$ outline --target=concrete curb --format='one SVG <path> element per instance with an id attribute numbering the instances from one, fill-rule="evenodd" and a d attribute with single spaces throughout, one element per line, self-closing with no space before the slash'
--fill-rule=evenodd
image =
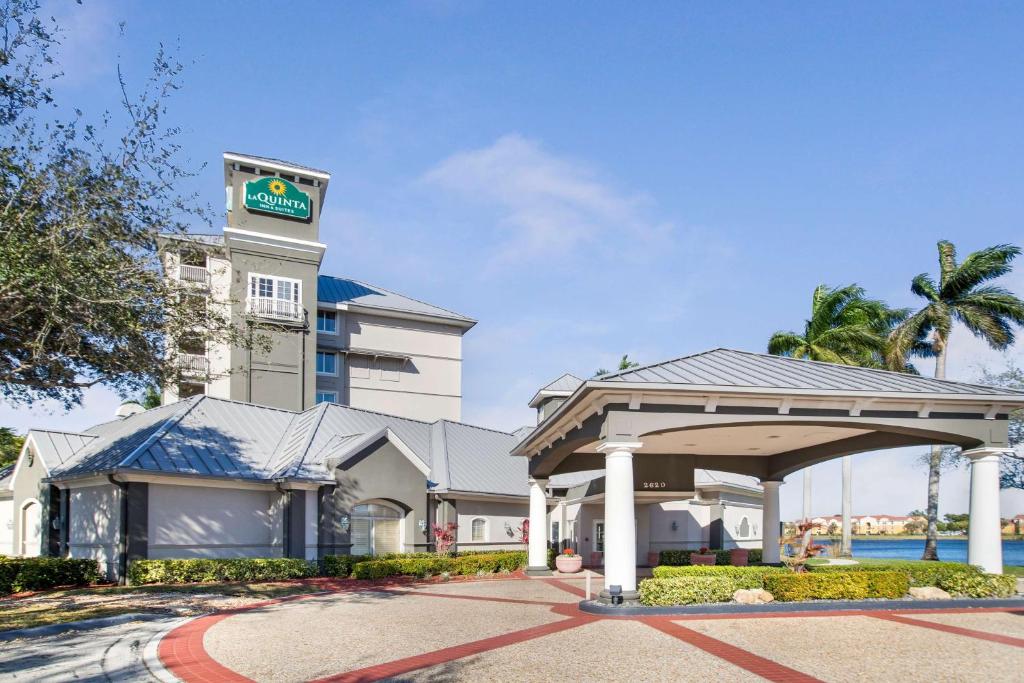
<path id="1" fill-rule="evenodd" d="M 757 614 L 846 611 L 880 611 L 961 608 L 1015 608 L 1024 610 L 1024 597 L 1003 599 L 902 600 L 828 601 L 820 601 L 797 603 L 771 603 L 755 605 L 747 605 L 730 603 L 668 607 L 653 607 L 635 606 L 615 607 L 593 601 L 581 601 L 579 605 L 580 611 L 607 616 L 656 616 L 689 615 Z"/>
<path id="2" fill-rule="evenodd" d="M 154 678 L 162 683 L 178 683 L 182 680 L 165 668 L 159 657 L 159 644 L 168 633 L 187 622 L 200 617 L 191 617 L 177 618 L 172 621 L 162 630 L 151 638 L 143 649 L 142 660 L 145 667 Z"/>
<path id="3" fill-rule="evenodd" d="M 84 631 L 118 625 L 133 621 L 149 621 L 170 618 L 174 615 L 155 613 L 128 613 L 120 615 L 55 624 L 0 632 L 0 642 L 4 642 L 19 639 L 56 635 L 72 631 Z"/>

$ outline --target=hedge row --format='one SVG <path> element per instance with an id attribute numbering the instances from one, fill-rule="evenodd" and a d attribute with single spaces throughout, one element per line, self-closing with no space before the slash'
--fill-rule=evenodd
<path id="1" fill-rule="evenodd" d="M 198 583 L 232 581 L 266 581 L 305 578 L 319 574 L 317 562 L 294 558 L 233 558 L 229 559 L 174 559 L 136 560 L 131 563 L 128 570 L 128 582 L 133 585 L 159 583 Z"/>
<path id="2" fill-rule="evenodd" d="M 823 565 L 807 566 L 808 570 L 814 573 L 857 572 L 901 571 L 908 576 L 911 586 L 919 587 L 928 586 L 938 586 L 942 582 L 952 577 L 969 576 L 982 576 L 982 570 L 978 567 L 961 563 L 951 562 L 893 562 L 879 565 Z"/>
<path id="3" fill-rule="evenodd" d="M 639 588 L 639 598 L 642 605 L 667 606 L 703 603 L 729 602 L 737 589 L 764 588 L 780 601 L 834 599 L 901 598 L 909 591 L 909 581 L 906 574 L 899 572 L 849 572 L 843 573 L 797 574 L 785 569 L 765 567 L 758 568 L 718 567 L 730 571 L 718 572 L 678 572 L 686 567 L 666 567 L 660 576 L 642 581 Z M 714 566 L 700 569 L 716 569 Z"/>
<path id="4" fill-rule="evenodd" d="M 753 566 L 742 567 L 726 566 L 711 566 L 692 565 L 688 566 L 659 566 L 652 569 L 654 578 L 699 577 L 720 576 L 727 577 L 733 580 L 735 584 L 734 590 L 741 588 L 745 589 L 764 588 L 764 575 L 771 573 L 783 573 L 791 571 L 783 567 Z"/>
<path id="5" fill-rule="evenodd" d="M 527 566 L 527 552 L 508 552 L 466 555 L 451 557 L 430 556 L 426 557 L 406 557 L 358 562 L 353 567 L 353 576 L 358 579 L 379 579 L 394 576 L 411 576 L 422 577 L 442 574 L 457 575 L 469 575 L 502 572 L 512 572 Z"/>
<path id="6" fill-rule="evenodd" d="M 100 577 L 99 565 L 95 560 L 89 559 L 38 557 L 23 558 L 7 557 L 0 557 L 0 595 L 31 590 L 44 590 L 62 586 L 80 586 L 97 582 Z"/>
<path id="7" fill-rule="evenodd" d="M 688 566 L 691 564 L 690 559 L 690 555 L 697 553 L 699 554 L 699 550 L 664 550 L 659 553 L 659 565 L 672 566 Z M 731 550 L 713 550 L 709 552 L 716 555 L 716 559 L 715 566 L 731 566 Z M 748 562 L 751 564 L 759 564 L 762 560 L 762 549 L 749 549 Z"/>
<path id="8" fill-rule="evenodd" d="M 830 600 L 859 600 L 873 598 L 897 599 L 906 595 L 910 587 L 909 579 L 906 573 L 899 571 L 881 571 L 861 572 L 794 573 L 774 573 L 764 575 L 764 587 L 777 601 Z"/>
<path id="9" fill-rule="evenodd" d="M 370 578 L 403 575 L 423 576 L 442 573 L 459 574 L 491 573 L 499 571 L 514 571 L 526 565 L 526 553 L 519 551 L 500 551 L 491 553 L 473 552 L 462 553 L 449 557 L 440 557 L 433 553 L 393 554 L 381 557 L 339 555 L 325 557 L 320 562 L 291 558 L 176 559 L 138 560 L 131 563 L 128 572 L 128 583 L 135 585 L 159 583 L 201 583 L 231 581 L 270 581 L 305 578 L 316 576 Z"/>
<path id="10" fill-rule="evenodd" d="M 985 574 L 980 572 L 976 574 L 963 573 L 955 574 L 948 574 L 940 577 L 937 583 L 938 587 L 953 595 L 974 598 L 997 597 L 1010 597 L 1016 594 L 1016 577 L 1012 575 L 1003 575 Z"/>

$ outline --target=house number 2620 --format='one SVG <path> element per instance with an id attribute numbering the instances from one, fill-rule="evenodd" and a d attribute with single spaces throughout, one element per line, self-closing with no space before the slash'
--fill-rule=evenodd
<path id="1" fill-rule="evenodd" d="M 643 489 L 662 489 L 667 487 L 667 483 L 663 481 L 661 482 L 643 482 Z"/>

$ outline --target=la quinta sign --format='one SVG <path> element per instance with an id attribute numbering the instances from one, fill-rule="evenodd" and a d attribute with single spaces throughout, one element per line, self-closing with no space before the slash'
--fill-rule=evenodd
<path id="1" fill-rule="evenodd" d="M 259 179 L 246 182 L 244 188 L 244 205 L 248 210 L 272 214 L 304 220 L 310 218 L 310 197 L 288 181 L 278 177 L 265 177 Z"/>

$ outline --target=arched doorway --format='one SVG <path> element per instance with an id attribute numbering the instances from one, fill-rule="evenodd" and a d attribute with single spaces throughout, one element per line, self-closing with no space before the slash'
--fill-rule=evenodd
<path id="1" fill-rule="evenodd" d="M 382 502 L 370 502 L 354 506 L 350 512 L 351 528 L 351 554 L 356 555 L 375 555 L 400 552 L 402 543 L 401 525 L 404 513 L 396 508 Z"/>
<path id="2" fill-rule="evenodd" d="M 21 535 L 20 554 L 25 557 L 35 557 L 41 554 L 42 521 L 41 516 L 42 508 L 39 502 L 33 499 L 26 502 L 21 509 Z"/>

